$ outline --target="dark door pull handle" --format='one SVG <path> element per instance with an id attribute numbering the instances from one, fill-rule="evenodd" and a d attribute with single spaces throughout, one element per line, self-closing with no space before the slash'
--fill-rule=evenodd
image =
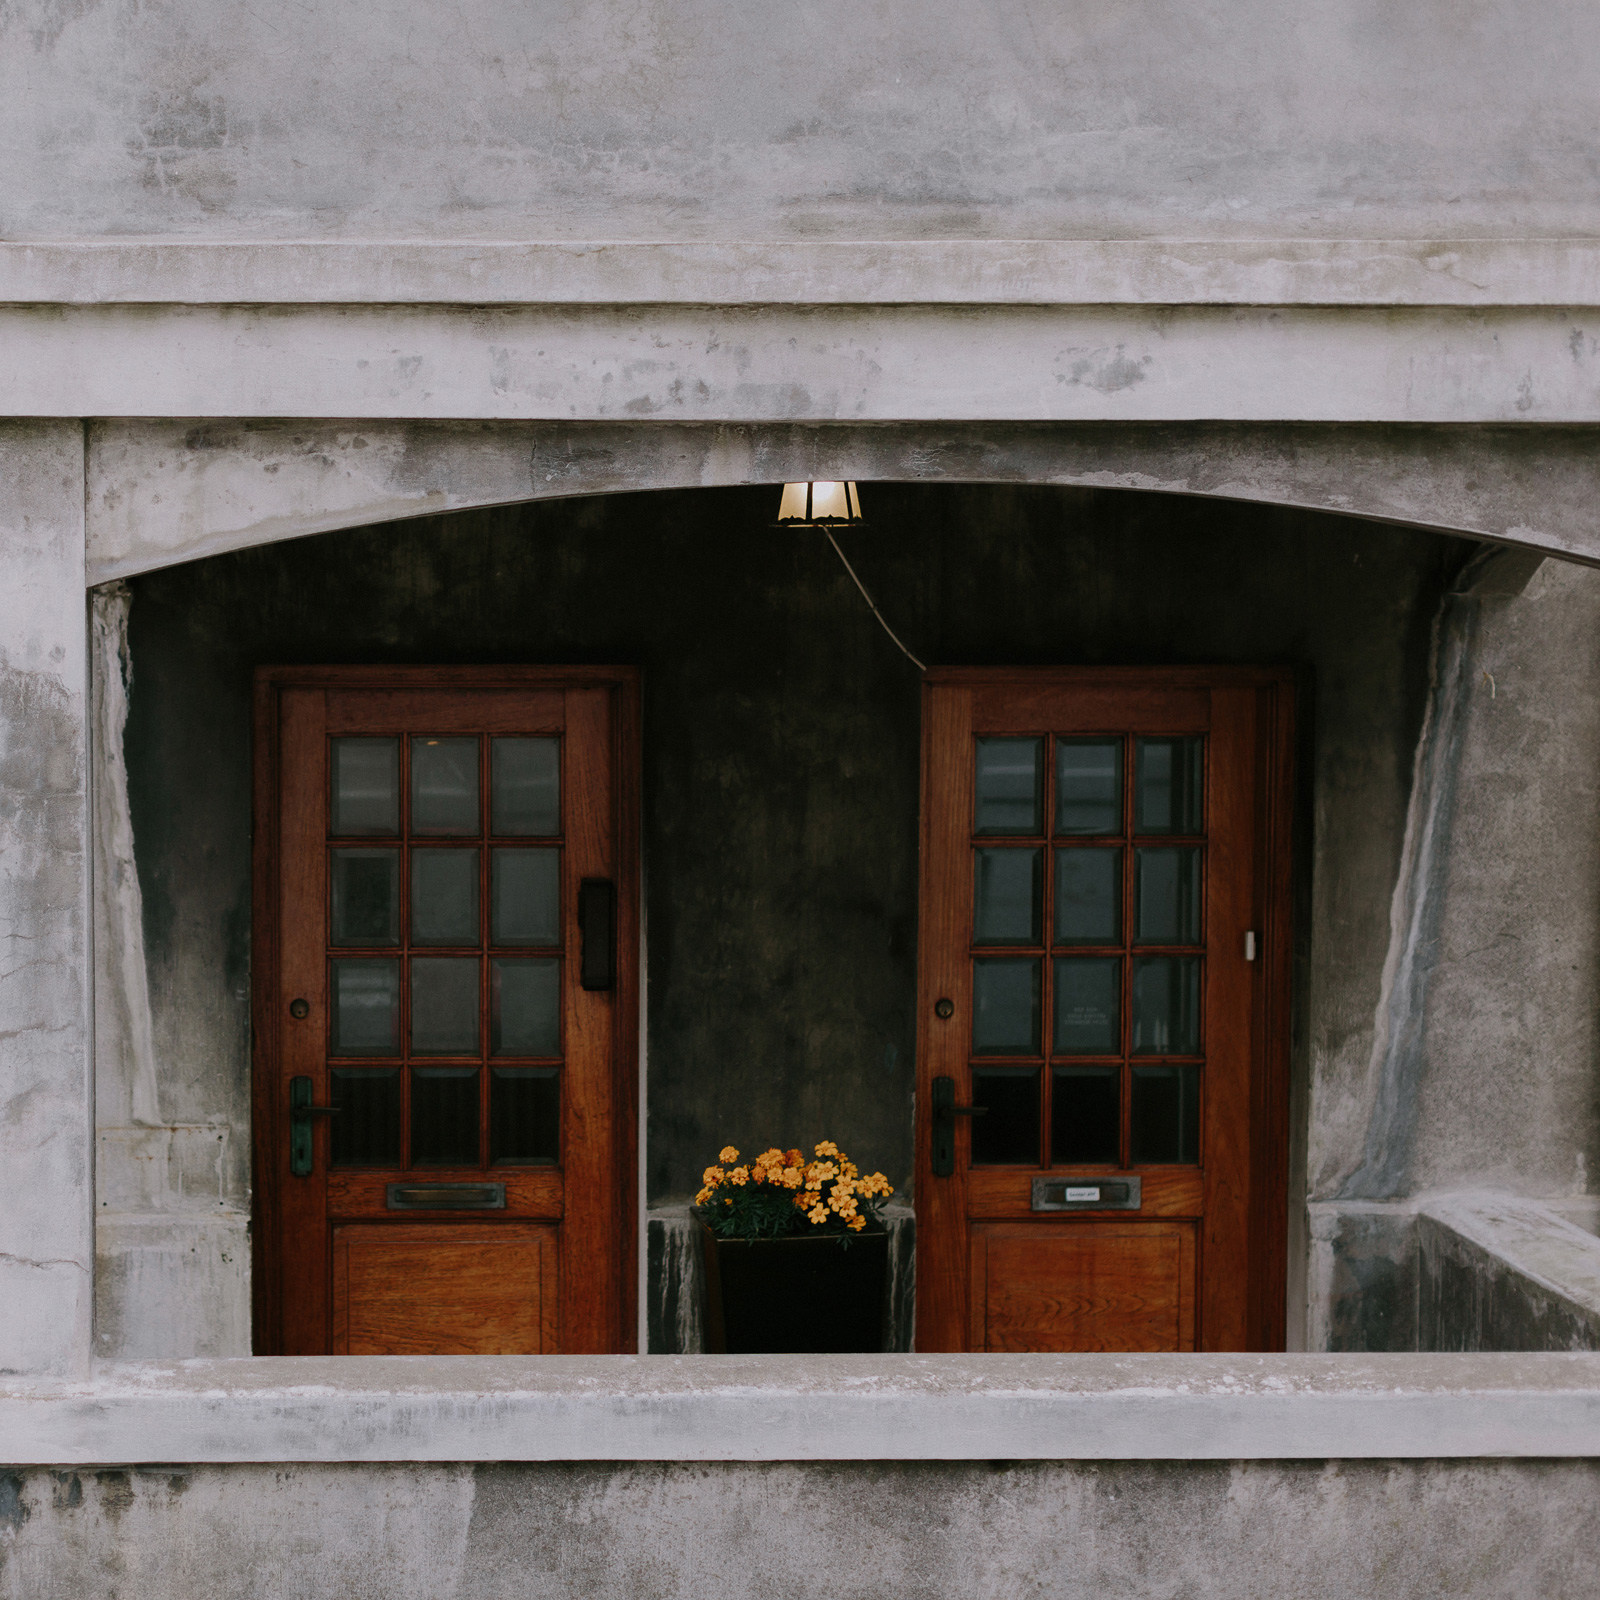
<path id="1" fill-rule="evenodd" d="M 290 1174 L 299 1177 L 309 1176 L 313 1169 L 314 1149 L 311 1117 L 317 1115 L 329 1115 L 338 1114 L 340 1107 L 313 1105 L 313 1080 L 308 1076 L 297 1076 L 290 1079 Z"/>
<path id="2" fill-rule="evenodd" d="M 932 1082 L 931 1108 L 932 1116 L 932 1174 L 939 1177 L 953 1176 L 955 1169 L 955 1142 L 956 1117 L 961 1116 L 975 1117 L 987 1114 L 988 1107 L 955 1104 L 955 1078 L 947 1076 L 936 1076 Z"/>
<path id="3" fill-rule="evenodd" d="M 580 885 L 578 913 L 581 948 L 579 967 L 581 988 L 587 991 L 606 991 L 614 988 L 615 978 L 616 923 L 614 885 L 609 879 L 583 879 Z"/>

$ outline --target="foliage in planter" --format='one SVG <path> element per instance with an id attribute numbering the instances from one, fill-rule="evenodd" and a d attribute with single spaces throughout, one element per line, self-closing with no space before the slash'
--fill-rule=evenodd
<path id="1" fill-rule="evenodd" d="M 751 1240 L 792 1236 L 860 1233 L 869 1223 L 879 1224 L 882 1203 L 894 1191 L 880 1171 L 862 1178 L 856 1165 L 831 1141 L 823 1140 L 814 1147 L 814 1159 L 808 1164 L 799 1149 L 769 1149 L 746 1165 L 737 1165 L 740 1151 L 730 1145 L 721 1150 L 718 1164 L 705 1169 L 702 1189 L 696 1197 L 696 1214 L 718 1238 Z"/>

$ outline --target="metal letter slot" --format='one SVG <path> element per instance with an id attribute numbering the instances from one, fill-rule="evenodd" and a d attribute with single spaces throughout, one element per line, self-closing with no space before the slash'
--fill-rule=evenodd
<path id="1" fill-rule="evenodd" d="M 1107 1177 L 1036 1178 L 1032 1180 L 1032 1211 L 1110 1210 L 1139 1210 L 1141 1205 L 1141 1179 L 1138 1175 L 1118 1175 Z"/>
<path id="2" fill-rule="evenodd" d="M 610 990 L 614 984 L 615 950 L 615 896 L 613 883 L 603 879 L 583 879 L 579 894 L 579 923 L 581 939 L 580 981 L 583 990 L 596 991 Z"/>
<path id="3" fill-rule="evenodd" d="M 397 1210 L 412 1209 L 505 1209 L 505 1184 L 490 1182 L 389 1183 L 386 1191 L 388 1208 Z"/>

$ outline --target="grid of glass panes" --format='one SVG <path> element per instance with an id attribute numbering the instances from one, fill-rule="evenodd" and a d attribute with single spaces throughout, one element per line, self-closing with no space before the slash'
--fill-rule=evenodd
<path id="1" fill-rule="evenodd" d="M 561 1039 L 561 785 L 559 737 L 413 736 L 330 739 L 328 878 L 329 1053 L 332 1165 L 389 1168 L 551 1164 L 558 1159 Z"/>
<path id="2" fill-rule="evenodd" d="M 974 892 L 971 1095 L 986 1112 L 970 1121 L 974 1164 L 1116 1166 L 1199 1162 L 1202 1048 L 1205 738 L 1110 735 L 977 738 L 973 852 Z"/>

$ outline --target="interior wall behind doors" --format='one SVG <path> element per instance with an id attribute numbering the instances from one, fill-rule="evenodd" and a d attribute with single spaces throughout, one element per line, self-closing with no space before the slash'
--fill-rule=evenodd
<path id="1" fill-rule="evenodd" d="M 905 1190 L 912 1162 L 919 719 L 917 673 L 884 637 L 824 540 L 772 531 L 776 490 L 757 488 L 574 500 L 346 531 L 176 567 L 133 582 L 130 633 L 133 679 L 126 745 L 163 1120 L 178 1132 L 156 1196 L 138 1129 L 107 1095 L 100 1157 L 106 1220 L 102 1354 L 184 1355 L 155 1303 L 178 1289 L 189 1304 L 220 1306 L 248 1293 L 244 1263 L 214 1243 L 218 1219 L 248 1215 L 250 673 L 259 663 L 622 662 L 642 668 L 644 912 L 649 951 L 648 1201 L 655 1205 L 692 1194 L 703 1164 L 725 1141 L 837 1139 Z M 1309 667 L 1317 687 L 1299 770 L 1326 783 L 1336 825 L 1311 841 L 1318 905 L 1301 908 L 1302 945 L 1318 916 L 1317 969 L 1295 1035 L 1302 1077 L 1315 1047 L 1324 1071 L 1364 1069 L 1425 676 L 1426 630 L 1437 592 L 1465 548 L 1458 542 L 1320 516 L 1154 495 L 1033 488 L 862 486 L 871 530 L 847 537 L 846 549 L 894 625 L 925 660 L 1003 664 L 1266 662 Z"/>

